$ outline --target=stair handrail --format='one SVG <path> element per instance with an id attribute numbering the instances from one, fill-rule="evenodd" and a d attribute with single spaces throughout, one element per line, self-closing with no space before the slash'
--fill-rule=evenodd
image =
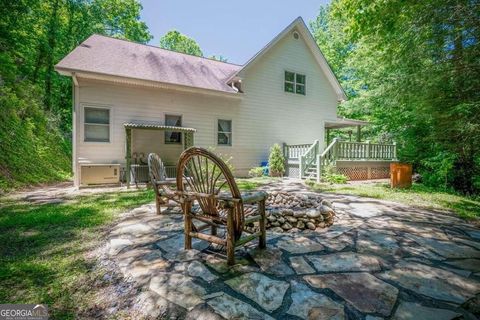
<path id="1" fill-rule="evenodd" d="M 300 178 L 302 178 L 305 174 L 308 169 L 315 161 L 319 151 L 319 140 L 315 140 L 314 142 L 304 154 L 299 157 L 300 173 Z"/>

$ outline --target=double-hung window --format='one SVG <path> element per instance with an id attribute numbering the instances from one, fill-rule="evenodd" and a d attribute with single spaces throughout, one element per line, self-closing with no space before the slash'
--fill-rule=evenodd
<path id="1" fill-rule="evenodd" d="M 306 76 L 301 74 L 296 73 L 287 71 L 285 71 L 284 89 L 286 93 L 287 92 L 305 95 L 306 93 Z"/>
<path id="2" fill-rule="evenodd" d="M 168 144 L 181 144 L 181 132 L 167 131 L 165 131 L 165 143 Z M 170 126 L 181 127 L 182 125 L 182 117 L 178 115 L 165 115 L 165 124 L 166 126 Z"/>
<path id="3" fill-rule="evenodd" d="M 220 119 L 218 120 L 217 137 L 217 144 L 220 145 L 231 146 L 232 144 L 232 121 L 230 120 L 224 120 Z"/>
<path id="4" fill-rule="evenodd" d="M 92 107 L 84 107 L 84 142 L 110 142 L 110 109 L 106 108 Z"/>

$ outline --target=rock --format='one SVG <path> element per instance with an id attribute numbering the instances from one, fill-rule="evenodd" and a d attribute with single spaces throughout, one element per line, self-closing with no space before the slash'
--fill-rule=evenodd
<path id="1" fill-rule="evenodd" d="M 292 290 L 291 297 L 293 302 L 287 312 L 287 313 L 303 319 L 320 319 L 343 320 L 345 317 L 343 305 L 334 301 L 328 297 L 322 294 L 314 292 L 305 285 L 295 281 L 291 281 Z"/>
<path id="2" fill-rule="evenodd" d="M 309 222 L 306 223 L 307 228 L 311 230 L 315 230 L 316 228 L 316 227 L 314 223 L 309 221 Z"/>
<path id="3" fill-rule="evenodd" d="M 395 287 L 380 280 L 374 276 L 368 273 L 341 273 L 335 274 L 305 276 L 304 279 L 312 286 L 320 289 L 329 288 L 341 297 L 347 301 L 360 311 L 364 313 L 378 313 L 384 316 L 389 316 L 396 302 L 398 291 Z"/>
<path id="4" fill-rule="evenodd" d="M 286 219 L 289 223 L 293 224 L 297 222 L 297 219 L 295 217 L 291 216 L 287 216 Z"/>
<path id="5" fill-rule="evenodd" d="M 328 206 L 322 205 L 318 208 L 320 212 L 320 213 L 325 216 L 326 214 L 326 216 L 330 216 L 330 215 L 334 214 L 334 212 L 332 208 Z"/>
<path id="6" fill-rule="evenodd" d="M 316 218 L 320 216 L 321 214 L 321 212 L 319 210 L 315 209 L 310 209 L 306 211 L 306 216 L 310 218 Z"/>
<path id="7" fill-rule="evenodd" d="M 279 276 L 285 276 L 294 274 L 293 270 L 282 260 L 282 251 L 279 249 L 270 249 L 264 250 L 255 248 L 248 253 L 258 265 L 259 265 L 263 272 Z"/>
<path id="8" fill-rule="evenodd" d="M 340 252 L 342 253 L 337 253 L 325 255 L 317 255 L 307 256 L 314 266 L 319 272 L 334 272 L 357 271 L 380 271 L 380 265 L 378 259 L 373 256 L 365 255 L 360 254 L 351 252 Z"/>
<path id="9" fill-rule="evenodd" d="M 292 216 L 294 212 L 292 211 L 294 210 L 288 209 L 283 209 L 281 213 L 285 216 Z"/>
<path id="10" fill-rule="evenodd" d="M 171 264 L 171 262 L 163 258 L 159 252 L 152 251 L 148 253 L 137 258 L 125 268 L 126 274 L 132 276 L 138 282 L 142 282 L 142 280 L 147 280 L 151 275 L 157 271 L 165 271 Z"/>
<path id="11" fill-rule="evenodd" d="M 275 216 L 271 215 L 267 217 L 267 220 L 271 222 L 273 222 L 277 220 L 277 218 Z"/>
<path id="12" fill-rule="evenodd" d="M 207 282 L 211 282 L 219 278 L 215 275 L 210 272 L 201 262 L 197 261 L 193 261 L 188 265 L 187 270 L 187 271 L 190 276 L 203 278 L 202 279 Z"/>
<path id="13" fill-rule="evenodd" d="M 111 239 L 109 243 L 109 254 L 112 256 L 116 255 L 121 251 L 129 246 L 133 244 L 134 243 L 130 240 L 129 239 L 115 238 L 116 239 Z"/>
<path id="14" fill-rule="evenodd" d="M 270 224 L 274 227 L 280 227 L 280 222 L 279 221 L 275 221 Z"/>
<path id="15" fill-rule="evenodd" d="M 315 241 L 305 237 L 301 236 L 284 236 L 277 242 L 276 246 L 293 254 L 301 254 L 324 250 L 324 248 L 321 244 Z"/>
<path id="16" fill-rule="evenodd" d="M 428 320 L 448 320 L 456 318 L 462 315 L 461 313 L 457 313 L 453 311 L 445 309 L 441 309 L 426 307 L 416 303 L 406 302 L 401 302 L 394 315 L 392 319 L 397 320 L 413 320 L 417 319 Z"/>
<path id="17" fill-rule="evenodd" d="M 321 201 L 321 205 L 326 206 L 332 208 L 333 208 L 333 206 L 331 202 L 328 200 L 324 199 Z"/>
<path id="18" fill-rule="evenodd" d="M 184 250 L 184 234 L 179 234 L 175 236 L 164 240 L 162 240 L 157 242 L 156 244 L 158 247 L 166 252 L 165 257 L 169 259 L 172 259 Z M 192 241 L 192 247 L 200 251 L 208 247 L 209 246 L 208 242 L 204 241 L 194 238 Z"/>
<path id="19" fill-rule="evenodd" d="M 301 231 L 301 230 L 295 227 L 291 227 L 293 228 L 287 231 L 290 233 L 296 233 Z"/>
<path id="20" fill-rule="evenodd" d="M 207 320 L 205 319 L 212 320 L 221 320 L 225 319 L 218 314 L 214 312 L 213 308 L 212 308 L 206 304 L 201 304 L 199 305 L 198 305 L 190 311 L 184 319 L 185 320 Z"/>
<path id="21" fill-rule="evenodd" d="M 475 280 L 465 278 L 449 271 L 417 263 L 401 261 L 395 265 L 393 269 L 377 275 L 381 278 L 397 283 L 401 286 L 418 294 L 424 295 L 432 298 L 462 304 L 467 300 L 475 296 L 476 293 L 480 291 L 480 283 Z"/>
<path id="22" fill-rule="evenodd" d="M 421 245 L 446 258 L 480 258 L 480 251 L 472 248 L 465 245 L 461 245 L 448 241 L 443 241 L 431 238 L 426 237 L 422 237 L 410 234 L 407 234 L 406 236 Z"/>
<path id="23" fill-rule="evenodd" d="M 449 262 L 444 262 L 455 267 L 469 270 L 473 272 L 480 272 L 480 259 L 465 259 L 461 260 L 457 260 Z"/>
<path id="24" fill-rule="evenodd" d="M 317 225 L 317 227 L 321 228 L 325 228 L 326 227 L 326 223 L 324 222 L 319 222 Z"/>
<path id="25" fill-rule="evenodd" d="M 278 223 L 283 224 L 284 224 L 286 220 L 284 219 L 286 218 L 281 217 L 280 216 L 277 220 Z"/>
<path id="26" fill-rule="evenodd" d="M 296 225 L 296 227 L 300 229 L 304 229 L 305 227 L 305 223 L 302 221 L 298 221 Z"/>
<path id="27" fill-rule="evenodd" d="M 149 288 L 162 297 L 189 310 L 198 304 L 203 302 L 202 298 L 206 293 L 204 288 L 194 283 L 190 277 L 179 274 L 161 272 L 152 277 Z"/>
<path id="28" fill-rule="evenodd" d="M 293 227 L 287 222 L 286 222 L 280 227 L 283 227 L 281 228 L 285 230 L 289 230 Z"/>
<path id="29" fill-rule="evenodd" d="M 226 284 L 234 290 L 259 304 L 264 309 L 270 312 L 274 311 L 282 305 L 283 298 L 290 285 L 286 282 L 271 279 L 268 277 L 258 273 L 248 273 L 232 279 L 225 281 Z"/>
<path id="30" fill-rule="evenodd" d="M 391 234 L 382 232 L 372 229 L 362 230 L 358 232 L 358 237 L 356 246 L 357 248 L 357 252 L 362 253 L 366 252 L 371 253 L 382 256 L 393 256 L 399 254 L 400 248 L 396 240 L 396 236 Z"/>
<path id="31" fill-rule="evenodd" d="M 227 294 L 224 294 L 220 296 L 212 299 L 206 303 L 216 311 L 219 314 L 226 319 L 260 319 L 273 320 L 273 318 L 266 314 L 259 311 L 248 304 L 237 299 Z"/>
<path id="32" fill-rule="evenodd" d="M 283 229 L 281 227 L 277 226 L 276 226 L 268 231 L 271 231 L 269 232 L 279 233 L 283 233 Z"/>
<path id="33" fill-rule="evenodd" d="M 290 264 L 297 274 L 308 274 L 315 273 L 315 271 L 307 262 L 302 256 L 295 256 L 289 258 L 290 262 Z"/>
<path id="34" fill-rule="evenodd" d="M 296 218 L 302 217 L 306 217 L 304 216 L 306 215 L 304 211 L 298 210 L 297 210 L 293 212 L 293 216 Z"/>

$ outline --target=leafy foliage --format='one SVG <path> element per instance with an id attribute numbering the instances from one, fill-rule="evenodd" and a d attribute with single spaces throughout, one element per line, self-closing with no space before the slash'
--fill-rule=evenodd
<path id="1" fill-rule="evenodd" d="M 470 194 L 479 193 L 480 161 L 480 80 L 479 8 L 477 1 L 431 0 L 414 2 L 395 0 L 384 1 L 334 0 L 329 7 L 322 8 L 316 20 L 310 24 L 315 38 L 347 92 L 349 101 L 341 105 L 339 110 L 344 116 L 366 119 L 373 123 L 366 136 L 372 140 L 396 140 L 399 146 L 399 156 L 401 160 L 413 163 L 416 170 L 422 173 L 427 183 L 436 184 L 441 188 L 453 188 L 460 192 Z"/>
<path id="2" fill-rule="evenodd" d="M 195 40 L 183 34 L 176 30 L 171 30 L 164 35 L 160 40 L 160 47 L 166 49 L 174 51 L 188 54 L 198 56 L 203 56 L 203 52 L 201 51 L 200 47 Z"/>
<path id="3" fill-rule="evenodd" d="M 147 27 L 139 18 L 141 6 L 137 0 L 21 0 L 0 2 L 0 81 L 0 103 L 2 122 L 0 126 L 0 148 L 1 152 L 0 175 L 0 190 L 32 183 L 63 179 L 70 174 L 70 159 L 72 88 L 71 80 L 58 74 L 53 68 L 56 63 L 89 36 L 94 33 L 141 42 L 146 42 L 152 38 Z"/>
<path id="4" fill-rule="evenodd" d="M 285 159 L 283 154 L 282 149 L 279 144 L 275 144 L 271 147 L 270 151 L 269 160 L 269 171 L 271 176 L 281 176 L 284 174 L 285 170 Z"/>
<path id="5" fill-rule="evenodd" d="M 265 169 L 264 167 L 255 167 L 251 169 L 250 168 L 248 175 L 251 177 L 262 177 L 264 175 Z"/>
<path id="6" fill-rule="evenodd" d="M 332 166 L 325 166 L 322 171 L 322 181 L 333 184 L 346 184 L 348 180 L 348 177 L 342 174 L 340 174 L 336 172 L 334 167 Z"/>

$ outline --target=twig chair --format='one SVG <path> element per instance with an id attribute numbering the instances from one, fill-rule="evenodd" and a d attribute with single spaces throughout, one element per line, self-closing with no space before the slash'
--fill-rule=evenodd
<path id="1" fill-rule="evenodd" d="M 244 245 L 255 238 L 259 238 L 259 248 L 266 248 L 265 206 L 266 192 L 260 192 L 242 196 L 231 172 L 227 165 L 218 157 L 204 148 L 192 147 L 183 152 L 180 157 L 177 168 L 177 188 L 184 215 L 185 231 L 185 249 L 192 249 L 192 237 L 200 239 L 226 247 L 228 265 L 233 265 L 235 261 L 235 248 Z M 244 204 L 257 204 L 257 214 L 245 218 Z M 259 222 L 259 231 L 247 231 L 244 226 L 255 222 Z M 227 228 L 224 236 L 217 236 L 217 228 Z M 193 220 L 197 220 L 205 224 L 198 228 L 193 224 Z M 211 226 L 211 235 L 200 232 L 209 228 Z M 248 233 L 247 236 L 242 237 L 243 232 Z"/>
<path id="2" fill-rule="evenodd" d="M 171 189 L 176 185 L 176 178 L 167 178 L 166 171 L 165 167 L 161 159 L 158 155 L 154 153 L 150 153 L 148 156 L 148 163 L 150 180 L 155 193 L 156 204 L 156 208 L 157 214 L 161 214 L 161 205 L 167 204 L 168 200 L 172 200 L 179 203 L 179 199 L 175 192 L 175 189 Z"/>

